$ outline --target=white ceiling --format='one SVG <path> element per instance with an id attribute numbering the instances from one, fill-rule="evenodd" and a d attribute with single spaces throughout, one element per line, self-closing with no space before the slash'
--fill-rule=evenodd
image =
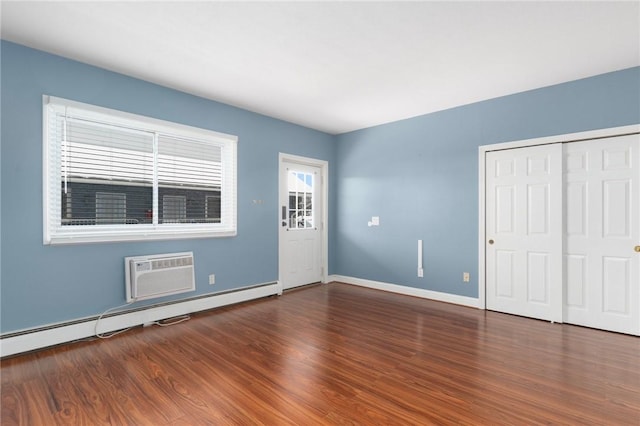
<path id="1" fill-rule="evenodd" d="M 173 88 L 333 134 L 364 128 L 487 99 L 640 65 L 640 2 L 390 2 L 112 2 L 24 2 L 1 1 L 1 38 Z"/>

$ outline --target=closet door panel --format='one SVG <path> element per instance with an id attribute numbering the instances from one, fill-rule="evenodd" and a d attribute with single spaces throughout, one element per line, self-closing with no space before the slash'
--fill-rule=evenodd
<path id="1" fill-rule="evenodd" d="M 486 160 L 486 265 L 486 293 L 488 309 L 552 321 L 562 321 L 562 148 L 559 144 L 492 152 L 487 153 Z"/>
<path id="2" fill-rule="evenodd" d="M 640 335 L 640 253 L 635 251 L 635 246 L 640 245 L 640 135 L 630 135 L 617 137 L 570 143 L 564 145 L 565 217 L 565 322 L 613 331 Z"/>

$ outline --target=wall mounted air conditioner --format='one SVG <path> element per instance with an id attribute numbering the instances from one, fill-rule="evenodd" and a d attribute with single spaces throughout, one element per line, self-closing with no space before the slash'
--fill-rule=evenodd
<path id="1" fill-rule="evenodd" d="M 125 257 L 126 300 L 129 302 L 154 298 L 187 292 L 195 290 L 194 258 L 192 252 L 162 254 L 143 256 Z"/>

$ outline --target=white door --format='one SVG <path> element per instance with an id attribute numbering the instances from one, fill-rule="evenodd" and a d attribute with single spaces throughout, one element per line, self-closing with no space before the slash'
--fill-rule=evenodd
<path id="1" fill-rule="evenodd" d="M 628 135 L 617 137 L 565 144 L 566 243 L 565 262 L 566 279 L 565 312 L 566 322 L 613 331 L 640 335 L 640 251 L 640 222 L 640 135 Z"/>
<path id="2" fill-rule="evenodd" d="M 485 244 L 486 260 L 486 305 L 487 309 L 558 322 L 562 320 L 562 144 L 546 145 L 500 151 L 488 152 L 486 156 L 486 240 Z"/>
<path id="3" fill-rule="evenodd" d="M 279 257 L 279 279 L 284 289 L 322 281 L 323 272 L 322 267 L 322 229 L 323 225 L 322 190 L 323 180 L 322 167 L 281 159 L 280 166 Z"/>

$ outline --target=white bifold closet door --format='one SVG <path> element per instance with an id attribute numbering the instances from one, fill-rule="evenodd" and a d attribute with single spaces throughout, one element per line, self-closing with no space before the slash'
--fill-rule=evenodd
<path id="1" fill-rule="evenodd" d="M 562 144 L 553 144 L 523 148 L 488 152 L 486 159 L 486 301 L 488 309 L 552 321 L 562 321 Z"/>
<path id="2" fill-rule="evenodd" d="M 559 321 L 619 332 L 640 335 L 640 251 L 640 188 L 640 136 L 636 134 L 568 143 L 537 146 L 490 152 L 486 156 L 486 309 L 553 321 Z"/>
<path id="3" fill-rule="evenodd" d="M 614 331 L 640 335 L 640 252 L 635 251 L 640 242 L 640 134 L 617 137 L 565 144 L 565 197 L 566 201 L 565 266 L 565 322 Z"/>

